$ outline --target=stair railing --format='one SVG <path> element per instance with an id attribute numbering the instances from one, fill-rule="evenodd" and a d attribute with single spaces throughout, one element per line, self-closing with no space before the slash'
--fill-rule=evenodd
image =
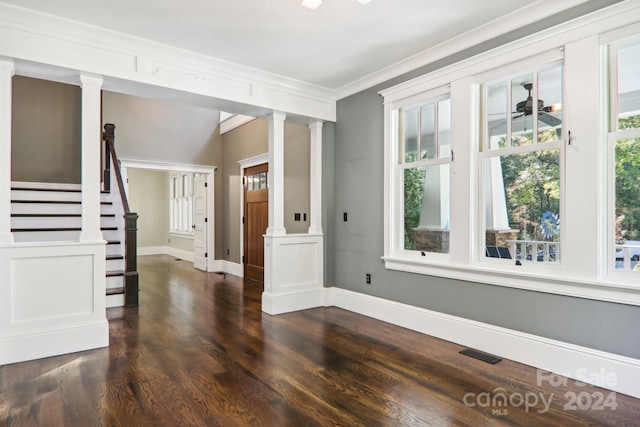
<path id="1" fill-rule="evenodd" d="M 125 191 L 119 161 L 116 154 L 114 142 L 115 136 L 115 125 L 108 123 L 104 125 L 103 139 L 105 143 L 105 167 L 103 180 L 105 191 L 110 191 L 111 183 L 111 165 L 113 165 L 116 179 L 124 212 L 125 232 L 125 237 L 124 241 L 125 251 L 124 288 L 125 294 L 125 306 L 137 306 L 138 302 L 139 282 L 137 268 L 137 225 L 138 213 L 131 212 Z"/>

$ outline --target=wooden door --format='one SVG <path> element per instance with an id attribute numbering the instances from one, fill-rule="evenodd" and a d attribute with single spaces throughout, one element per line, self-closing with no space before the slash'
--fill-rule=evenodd
<path id="1" fill-rule="evenodd" d="M 208 271 L 207 266 L 208 246 L 207 237 L 208 233 L 207 208 L 207 198 L 206 175 L 200 174 L 194 178 L 193 214 L 194 222 L 194 267 L 200 270 Z"/>
<path id="2" fill-rule="evenodd" d="M 244 189 L 244 215 L 243 219 L 244 227 L 244 277 L 250 279 L 263 283 L 264 277 L 264 235 L 268 226 L 268 184 L 267 180 L 268 164 L 262 164 L 244 169 L 243 185 Z"/>

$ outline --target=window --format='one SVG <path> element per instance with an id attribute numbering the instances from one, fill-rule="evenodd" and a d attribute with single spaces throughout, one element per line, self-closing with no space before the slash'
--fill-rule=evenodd
<path id="1" fill-rule="evenodd" d="M 610 239 L 612 250 L 609 251 L 609 269 L 618 274 L 628 275 L 640 272 L 640 94 L 640 40 L 636 39 L 632 41 L 611 46 L 610 52 L 611 76 L 611 87 L 610 118 L 608 140 L 609 165 L 613 179 L 609 188 L 612 195 L 610 206 Z"/>
<path id="2" fill-rule="evenodd" d="M 562 131 L 562 66 L 556 63 L 535 71 L 518 75 L 512 78 L 485 83 L 482 87 L 482 141 L 479 159 L 482 187 L 482 198 L 484 254 L 486 258 L 508 259 L 517 265 L 526 262 L 559 263 L 561 256 L 561 221 Z"/>
<path id="3" fill-rule="evenodd" d="M 382 258 L 386 269 L 583 298 L 640 305 L 640 99 L 640 22 L 622 27 L 594 21 L 588 37 L 584 29 L 518 41 L 441 68 L 380 91 L 384 101 L 384 250 Z"/>
<path id="4" fill-rule="evenodd" d="M 253 191 L 260 190 L 268 188 L 267 176 L 267 172 L 261 172 L 247 176 L 247 191 Z"/>
<path id="5" fill-rule="evenodd" d="M 193 173 L 172 173 L 170 176 L 170 231 L 172 232 L 193 234 Z"/>
<path id="6" fill-rule="evenodd" d="M 402 241 L 397 246 L 407 251 L 417 251 L 423 255 L 427 252 L 438 253 L 449 253 L 450 199 L 451 124 L 451 102 L 447 93 L 427 100 L 416 105 L 411 105 L 397 109 L 398 119 L 397 134 L 399 150 L 397 172 L 402 176 L 398 181 L 398 194 L 402 194 L 402 202 L 399 213 L 404 219 L 400 224 L 403 230 L 397 234 Z"/>

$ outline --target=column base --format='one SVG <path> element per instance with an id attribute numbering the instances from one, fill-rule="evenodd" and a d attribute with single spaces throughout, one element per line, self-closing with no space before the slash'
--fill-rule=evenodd
<path id="1" fill-rule="evenodd" d="M 275 315 L 325 306 L 325 288 L 310 290 L 284 294 L 273 294 L 265 292 L 262 295 L 262 311 L 270 315 Z"/>

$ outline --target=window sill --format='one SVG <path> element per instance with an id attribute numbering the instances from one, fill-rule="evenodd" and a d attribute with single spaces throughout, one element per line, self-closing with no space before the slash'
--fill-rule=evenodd
<path id="1" fill-rule="evenodd" d="M 625 284 L 588 280 L 572 277 L 562 277 L 564 272 L 561 265 L 551 265 L 541 271 L 525 264 L 516 268 L 506 268 L 501 265 L 490 266 L 488 262 L 481 265 L 464 265 L 434 260 L 421 260 L 391 256 L 384 256 L 385 268 L 391 270 L 400 271 L 492 285 L 568 296 L 640 306 L 640 286 Z"/>
<path id="2" fill-rule="evenodd" d="M 171 236 L 186 238 L 192 238 L 194 237 L 194 233 L 181 232 L 175 231 L 171 231 L 170 233 L 170 237 Z"/>

